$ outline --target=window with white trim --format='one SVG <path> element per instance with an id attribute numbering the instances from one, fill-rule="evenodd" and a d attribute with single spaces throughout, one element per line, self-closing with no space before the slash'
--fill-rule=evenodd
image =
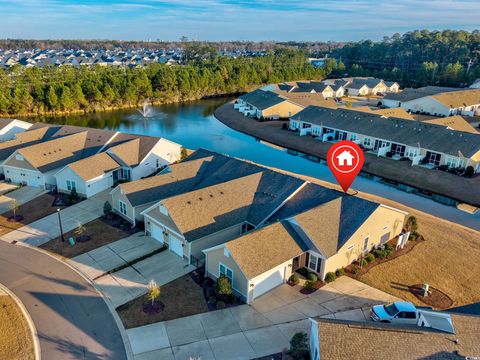
<path id="1" fill-rule="evenodd" d="M 67 190 L 71 191 L 71 190 L 75 189 L 76 191 L 76 185 L 75 181 L 71 180 L 67 180 L 66 182 L 67 186 Z"/>
<path id="2" fill-rule="evenodd" d="M 365 137 L 363 141 L 364 146 L 370 147 L 371 145 L 371 139 L 367 137 Z"/>
<path id="3" fill-rule="evenodd" d="M 122 202 L 124 201 L 119 200 L 119 209 L 121 214 L 126 215 L 127 215 L 127 208 L 126 203 Z"/>
<path id="4" fill-rule="evenodd" d="M 363 250 L 366 251 L 368 250 L 369 239 L 368 235 L 364 240 L 364 243 Z"/>
<path id="5" fill-rule="evenodd" d="M 219 263 L 219 275 L 220 277 L 223 276 L 227 278 L 230 282 L 232 285 L 233 283 L 233 270 L 221 263 Z"/>
<path id="6" fill-rule="evenodd" d="M 316 271 L 317 271 L 317 267 L 319 259 L 318 257 L 312 254 L 310 254 L 309 258 L 309 262 L 308 266 L 311 270 Z"/>

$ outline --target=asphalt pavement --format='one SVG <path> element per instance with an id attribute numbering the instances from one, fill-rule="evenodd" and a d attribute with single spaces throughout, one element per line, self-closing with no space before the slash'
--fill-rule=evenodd
<path id="1" fill-rule="evenodd" d="M 39 338 L 42 359 L 54 360 L 85 359 L 110 359 L 121 360 L 127 358 L 120 331 L 107 305 L 99 293 L 82 277 L 64 263 L 41 252 L 23 246 L 10 244 L 0 241 L 0 282 L 8 288 L 22 301 L 30 315 L 36 327 Z"/>

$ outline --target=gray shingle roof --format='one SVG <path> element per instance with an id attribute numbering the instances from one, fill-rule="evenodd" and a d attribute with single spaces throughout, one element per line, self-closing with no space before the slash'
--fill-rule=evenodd
<path id="1" fill-rule="evenodd" d="M 286 99 L 271 91 L 265 91 L 258 89 L 256 90 L 241 96 L 239 98 L 252 105 L 260 110 L 264 110 L 283 102 L 287 100 Z"/>
<path id="2" fill-rule="evenodd" d="M 343 109 L 332 109 L 313 106 L 309 106 L 292 117 L 293 120 L 302 121 L 364 135 L 414 147 L 418 147 L 455 156 L 459 156 L 459 152 L 465 157 L 469 158 L 475 155 L 480 149 L 480 135 L 471 133 L 449 130 L 445 126 L 433 124 L 424 123 L 396 118 L 386 118 L 376 114 L 372 114 Z"/>
<path id="3" fill-rule="evenodd" d="M 434 95 L 445 92 L 459 91 L 464 89 L 445 87 L 429 86 L 418 88 L 406 88 L 402 91 L 397 93 L 387 93 L 384 99 L 405 102 L 417 99 L 428 96 Z"/>

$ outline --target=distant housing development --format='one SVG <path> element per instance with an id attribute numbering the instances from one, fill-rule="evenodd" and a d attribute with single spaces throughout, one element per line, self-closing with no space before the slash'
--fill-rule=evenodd
<path id="1" fill-rule="evenodd" d="M 134 224 L 143 221 L 146 234 L 167 245 L 171 251 L 194 265 L 205 264 L 206 275 L 214 279 L 224 275 L 229 278 L 237 295 L 248 303 L 275 287 L 286 282 L 295 270 L 304 267 L 318 274 L 319 278 L 324 279 L 327 273 L 348 265 L 364 253 L 401 235 L 406 213 L 377 203 L 346 195 L 300 179 L 210 151 L 200 149 L 180 163 L 171 165 L 156 176 L 119 185 L 110 193 L 112 206 L 115 212 Z"/>

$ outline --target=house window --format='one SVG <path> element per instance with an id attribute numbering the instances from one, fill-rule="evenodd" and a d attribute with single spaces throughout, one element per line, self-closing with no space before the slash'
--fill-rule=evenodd
<path id="1" fill-rule="evenodd" d="M 71 190 L 75 189 L 76 191 L 76 185 L 75 181 L 69 180 L 66 181 L 67 186 L 67 190 L 71 191 Z"/>
<path id="2" fill-rule="evenodd" d="M 409 148 L 406 152 L 406 156 L 410 158 L 412 158 L 418 155 L 418 149 L 414 148 Z"/>
<path id="3" fill-rule="evenodd" d="M 364 146 L 369 147 L 371 146 L 371 139 L 367 137 L 365 137 L 363 142 Z"/>
<path id="4" fill-rule="evenodd" d="M 312 254 L 310 254 L 309 258 L 308 267 L 312 270 L 318 272 L 319 269 L 318 268 L 320 263 L 318 257 Z"/>
<path id="5" fill-rule="evenodd" d="M 16 160 L 23 161 L 24 161 L 24 157 L 20 154 L 16 154 L 15 156 Z"/>
<path id="6" fill-rule="evenodd" d="M 160 160 L 158 159 L 156 159 L 156 168 L 159 168 L 160 166 Z"/>
<path id="7" fill-rule="evenodd" d="M 350 134 L 349 138 L 350 136 L 350 141 L 356 141 L 357 139 L 357 135 L 355 134 Z"/>
<path id="8" fill-rule="evenodd" d="M 233 270 L 232 270 L 223 264 L 221 263 L 219 263 L 219 276 L 224 276 L 229 280 L 232 285 L 233 283 Z"/>
<path id="9" fill-rule="evenodd" d="M 367 237 L 364 239 L 364 243 L 363 250 L 366 251 L 368 250 L 369 238 L 370 237 Z"/>
<path id="10" fill-rule="evenodd" d="M 250 224 L 246 222 L 242 224 L 241 228 L 241 232 L 242 234 L 247 232 L 253 229 L 254 227 Z"/>
<path id="11" fill-rule="evenodd" d="M 429 151 L 427 151 L 426 154 L 426 158 L 428 163 L 435 166 L 439 166 L 441 157 L 441 154 Z"/>
<path id="12" fill-rule="evenodd" d="M 454 157 L 447 157 L 446 161 L 446 165 L 451 168 L 461 168 L 465 167 L 465 160 L 463 159 L 458 158 Z"/>
<path id="13" fill-rule="evenodd" d="M 131 180 L 131 170 L 129 169 L 122 168 L 121 171 L 122 175 L 122 179 L 127 180 Z"/>
<path id="14" fill-rule="evenodd" d="M 127 215 L 127 209 L 126 205 L 123 201 L 119 201 L 119 209 L 121 214 L 126 215 Z"/>

